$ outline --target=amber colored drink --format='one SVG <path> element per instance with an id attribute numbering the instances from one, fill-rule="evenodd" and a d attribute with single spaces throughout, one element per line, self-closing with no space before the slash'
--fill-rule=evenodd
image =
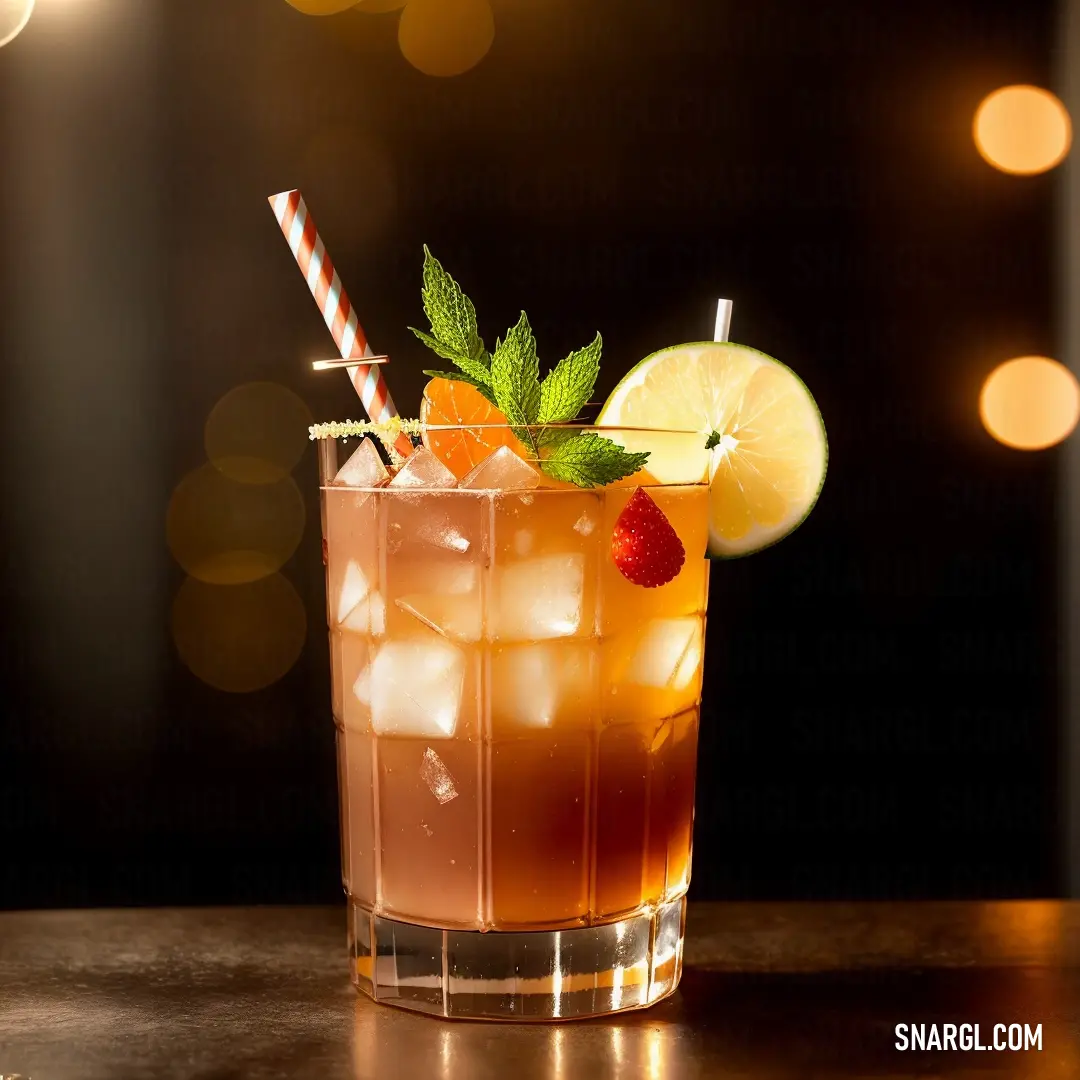
<path id="1" fill-rule="evenodd" d="M 536 1019 L 600 1014 L 649 1004 L 675 989 L 681 967 L 683 915 L 690 874 L 695 771 L 709 566 L 706 556 L 708 487 L 702 483 L 647 488 L 685 545 L 686 562 L 673 582 L 645 589 L 624 579 L 610 556 L 613 525 L 635 489 L 630 483 L 593 490 L 544 486 L 528 491 L 361 488 L 331 483 L 337 463 L 324 455 L 323 505 L 334 717 L 338 732 L 344 885 L 349 899 L 354 981 L 374 998 L 441 1015 Z"/>

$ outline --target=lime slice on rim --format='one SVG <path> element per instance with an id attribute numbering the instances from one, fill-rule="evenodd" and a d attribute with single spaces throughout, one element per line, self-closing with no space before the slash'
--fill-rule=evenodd
<path id="1" fill-rule="evenodd" d="M 822 418 L 808 389 L 789 368 L 757 350 L 732 343 L 710 342 L 675 346 L 649 356 L 627 374 L 604 404 L 596 426 L 701 432 L 703 463 L 687 461 L 685 437 L 680 442 L 641 431 L 621 431 L 618 440 L 630 451 L 648 450 L 652 454 L 646 468 L 660 483 L 679 483 L 706 461 L 710 480 L 709 554 L 716 557 L 736 557 L 756 552 L 789 535 L 810 513 L 823 486 L 828 458 L 827 440 Z M 709 451 L 704 448 L 709 440 L 716 444 Z"/>

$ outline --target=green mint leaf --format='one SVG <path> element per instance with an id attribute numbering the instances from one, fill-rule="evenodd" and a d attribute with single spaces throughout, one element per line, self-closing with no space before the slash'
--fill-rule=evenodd
<path id="1" fill-rule="evenodd" d="M 556 441 L 548 453 L 539 462 L 541 469 L 552 478 L 584 488 L 600 487 L 631 475 L 643 467 L 649 458 L 649 453 L 630 453 L 610 439 L 590 433 L 574 433 L 573 437 Z"/>
<path id="2" fill-rule="evenodd" d="M 454 363 L 460 370 L 485 387 L 490 385 L 490 375 L 489 368 L 484 364 L 439 341 L 431 335 L 415 328 L 409 327 L 418 339 L 439 356 Z"/>
<path id="3" fill-rule="evenodd" d="M 423 273 L 423 305 L 431 326 L 432 337 L 443 347 L 466 359 L 487 368 L 490 360 L 478 331 L 475 307 L 457 283 L 425 245 L 425 261 Z"/>
<path id="4" fill-rule="evenodd" d="M 498 407 L 493 392 L 489 386 L 472 377 L 461 372 L 450 372 L 434 370 L 424 370 L 423 373 L 429 377 L 465 383 L 473 387 L 480 393 L 493 405 Z"/>
<path id="5" fill-rule="evenodd" d="M 526 315 L 523 311 L 518 323 L 508 331 L 505 341 L 498 342 L 491 359 L 491 383 L 499 408 L 514 427 L 521 428 L 537 423 L 540 404 L 539 365 L 535 338 Z M 524 441 L 535 448 L 535 442 L 530 433 Z"/>
<path id="6" fill-rule="evenodd" d="M 718 431 L 713 431 L 708 438 L 705 445 L 705 449 L 710 450 L 716 447 L 722 441 L 722 436 Z"/>
<path id="7" fill-rule="evenodd" d="M 560 427 L 544 427 L 537 430 L 535 440 L 538 449 L 549 448 L 569 438 L 577 437 L 581 432 L 577 430 Z"/>
<path id="8" fill-rule="evenodd" d="M 540 423 L 558 423 L 574 420 L 590 399 L 598 376 L 602 349 L 602 338 L 598 333 L 595 340 L 588 346 L 571 354 L 560 362 L 547 376 L 541 385 L 539 415 Z"/>

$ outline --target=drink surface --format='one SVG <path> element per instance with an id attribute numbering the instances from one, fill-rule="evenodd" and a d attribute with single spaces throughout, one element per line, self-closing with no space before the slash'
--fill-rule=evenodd
<path id="1" fill-rule="evenodd" d="M 379 915 L 455 930 L 553 930 L 613 921 L 684 893 L 689 881 L 697 736 L 707 593 L 707 485 L 650 486 L 648 490 L 683 542 L 687 561 L 669 584 L 647 590 L 626 580 L 611 559 L 611 532 L 635 487 L 514 491 L 363 489 L 328 484 L 322 490 L 327 561 L 327 604 L 340 775 L 344 880 L 350 898 Z"/>

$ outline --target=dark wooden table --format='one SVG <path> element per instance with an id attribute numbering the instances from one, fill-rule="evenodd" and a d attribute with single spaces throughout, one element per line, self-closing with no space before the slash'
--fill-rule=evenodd
<path id="1" fill-rule="evenodd" d="M 944 904 L 700 904 L 691 907 L 686 970 L 680 993 L 654 1009 L 609 1020 L 538 1026 L 445 1022 L 374 1005 L 356 994 L 347 981 L 342 908 L 135 910 L 0 914 L 0 1075 L 20 1074 L 31 1080 L 361 1080 L 368 1078 L 560 1080 L 824 1077 L 836 1078 L 1001 1077 L 1078 1080 L 1080 1069 L 1080 904 L 1020 902 Z M 897 1023 L 979 1023 L 982 1042 L 991 1041 L 995 1023 L 1042 1025 L 1042 1051 L 899 1051 L 894 1047 Z"/>

